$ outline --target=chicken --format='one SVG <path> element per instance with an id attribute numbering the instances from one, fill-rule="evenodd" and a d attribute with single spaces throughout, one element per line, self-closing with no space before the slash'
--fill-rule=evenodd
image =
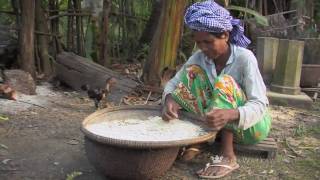
<path id="1" fill-rule="evenodd" d="M 11 100 L 17 100 L 17 92 L 8 85 L 6 84 L 0 84 L 0 97 L 3 98 Z"/>
<path id="2" fill-rule="evenodd" d="M 106 80 L 106 84 L 104 88 L 105 89 L 99 88 L 90 88 L 90 86 L 88 84 L 81 86 L 81 89 L 85 91 L 87 91 L 88 97 L 93 100 L 96 108 L 98 109 L 99 107 L 100 101 L 108 96 L 108 95 L 111 91 L 111 87 L 113 87 L 116 83 L 116 79 L 112 77 L 111 77 Z"/>

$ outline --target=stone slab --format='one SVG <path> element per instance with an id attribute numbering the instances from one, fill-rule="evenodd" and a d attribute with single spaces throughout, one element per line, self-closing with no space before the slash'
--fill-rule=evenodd
<path id="1" fill-rule="evenodd" d="M 299 95 L 293 95 L 283 94 L 275 92 L 268 90 L 267 92 L 267 96 L 269 100 L 271 105 L 277 105 L 295 107 L 300 108 L 309 109 L 312 107 L 312 103 L 313 103 L 312 99 L 304 93 L 301 92 Z"/>

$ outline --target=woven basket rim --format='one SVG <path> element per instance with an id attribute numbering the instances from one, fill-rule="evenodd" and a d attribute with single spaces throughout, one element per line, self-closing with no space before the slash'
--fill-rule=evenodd
<path id="1" fill-rule="evenodd" d="M 122 147 L 139 148 L 137 149 L 144 148 L 159 148 L 172 147 L 185 146 L 199 143 L 207 141 L 216 137 L 217 131 L 208 132 L 208 134 L 189 139 L 180 140 L 174 141 L 137 141 L 127 140 L 115 139 L 107 137 L 100 136 L 93 133 L 89 131 L 85 128 L 86 124 L 96 117 L 106 113 L 111 112 L 125 110 L 161 110 L 161 106 L 155 105 L 124 105 L 126 106 L 121 106 L 109 108 L 102 109 L 95 112 L 91 114 L 85 118 L 81 125 L 81 130 L 85 136 L 92 140 L 105 144 Z M 180 114 L 196 121 L 198 120 L 201 121 L 196 115 L 189 113 L 181 111 Z"/>

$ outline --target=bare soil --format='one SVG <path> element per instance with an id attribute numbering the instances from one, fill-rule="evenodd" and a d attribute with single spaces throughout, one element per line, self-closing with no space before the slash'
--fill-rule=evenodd
<path id="1" fill-rule="evenodd" d="M 64 89 L 55 89 L 48 84 L 44 84 L 37 87 L 37 95 L 33 96 L 20 95 L 19 99 L 25 102 L 19 102 L 0 99 L 0 116 L 10 118 L 6 120 L 0 120 L 0 179 L 7 180 L 44 180 L 54 180 L 65 179 L 73 173 L 81 172 L 81 174 L 73 179 L 86 180 L 101 180 L 106 178 L 94 169 L 88 161 L 84 152 L 83 135 L 80 129 L 80 124 L 84 118 L 95 111 L 92 101 L 83 94 Z M 279 148 L 276 159 L 272 160 L 263 159 L 255 156 L 243 155 L 238 155 L 240 169 L 223 179 L 320 179 L 320 104 L 316 102 L 312 110 L 297 109 L 277 106 L 270 107 L 273 118 L 273 128 L 270 136 L 276 138 Z M 195 172 L 206 164 L 211 156 L 217 151 L 217 147 L 212 147 L 188 163 L 177 160 L 169 171 L 163 176 L 156 179 L 198 179 Z"/>

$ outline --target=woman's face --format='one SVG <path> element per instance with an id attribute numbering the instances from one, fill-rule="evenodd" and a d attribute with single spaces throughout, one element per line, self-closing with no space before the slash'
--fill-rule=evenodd
<path id="1" fill-rule="evenodd" d="M 207 32 L 197 31 L 193 33 L 193 37 L 196 43 L 199 48 L 208 58 L 212 59 L 216 59 L 227 52 L 228 46 L 229 33 L 222 33 L 224 34 L 220 37 L 217 37 Z"/>

